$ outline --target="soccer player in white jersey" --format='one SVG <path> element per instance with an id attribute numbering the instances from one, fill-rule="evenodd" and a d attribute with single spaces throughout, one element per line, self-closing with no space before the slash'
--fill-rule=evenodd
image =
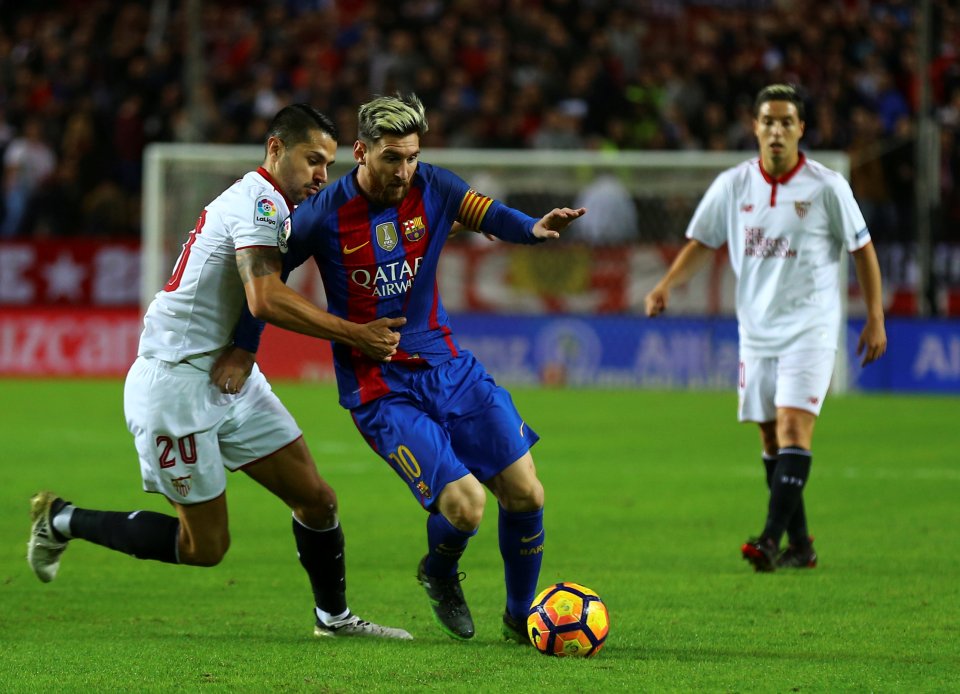
<path id="1" fill-rule="evenodd" d="M 804 129 L 804 101 L 794 86 L 778 84 L 761 89 L 754 104 L 754 129 L 761 155 L 720 174 L 705 194 L 686 230 L 688 241 L 661 280 L 644 298 L 647 316 L 655 316 L 667 309 L 671 288 L 684 283 L 704 265 L 715 250 L 726 244 L 736 278 L 736 302 L 740 341 L 739 420 L 759 423 L 770 497 L 765 527 L 758 537 L 749 539 L 740 550 L 757 571 L 772 571 L 779 567 L 814 567 L 818 559 L 808 532 L 802 493 L 810 472 L 813 429 L 827 392 L 836 357 L 841 319 L 840 263 L 845 262 L 844 249 L 851 253 L 868 314 L 856 348 L 864 366 L 883 356 L 887 342 L 884 324 L 879 265 L 865 221 L 844 177 L 805 156 L 798 148 Z M 786 532 L 789 545 L 781 552 L 779 543 Z"/>
<path id="2" fill-rule="evenodd" d="M 80 538 L 139 558 L 197 566 L 216 566 L 229 547 L 225 470 L 242 470 L 292 508 L 292 527 L 300 562 L 308 574 L 315 600 L 315 632 L 317 636 L 361 635 L 410 639 L 408 632 L 362 620 L 349 610 L 345 594 L 344 545 L 334 490 L 321 478 L 297 424 L 256 367 L 227 384 L 224 392 L 211 383 L 210 370 L 219 354 L 232 345 L 233 333 L 245 299 L 255 316 L 291 330 L 347 344 L 377 360 L 388 361 L 398 345 L 400 319 L 382 319 L 362 325 L 339 319 L 314 305 L 279 281 L 278 232 L 295 205 L 321 189 L 335 156 L 337 131 L 330 119 L 306 104 L 294 104 L 279 111 L 268 127 L 263 166 L 241 178 L 205 208 L 187 240 L 169 281 L 154 299 L 146 312 L 138 357 L 128 373 L 124 391 L 124 412 L 139 456 L 144 490 L 165 495 L 176 510 L 176 516 L 146 511 L 117 512 L 83 509 L 45 491 L 34 496 L 31 506 L 33 522 L 27 560 L 41 581 L 53 581 L 69 539 Z"/>

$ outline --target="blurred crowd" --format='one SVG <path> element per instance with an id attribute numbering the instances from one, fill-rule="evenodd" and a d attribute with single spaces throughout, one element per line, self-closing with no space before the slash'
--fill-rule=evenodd
<path id="1" fill-rule="evenodd" d="M 3 211 L 0 238 L 19 234 L 127 236 L 139 234 L 142 154 L 153 141 L 261 143 L 267 121 L 283 104 L 306 101 L 335 117 L 347 145 L 356 137 L 355 107 L 375 94 L 414 89 L 429 109 L 428 147 L 754 150 L 751 103 L 759 87 L 772 82 L 797 82 L 809 95 L 805 149 L 846 149 L 852 160 L 851 182 L 876 239 L 910 240 L 914 173 L 914 138 L 918 98 L 916 4 L 908 0 L 404 0 L 278 0 L 248 1 L 197 0 L 199 34 L 191 28 L 188 0 L 0 2 L 0 147 L 3 153 Z M 960 12 L 955 0 L 934 0 L 931 74 L 935 116 L 941 127 L 941 212 L 935 239 L 960 241 Z M 200 72 L 188 71 L 189 55 L 201 55 Z"/>

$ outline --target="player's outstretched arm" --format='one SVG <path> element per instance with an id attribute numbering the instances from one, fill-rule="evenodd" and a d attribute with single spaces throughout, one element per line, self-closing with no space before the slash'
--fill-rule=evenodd
<path id="1" fill-rule="evenodd" d="M 856 275 L 863 294 L 867 310 L 865 325 L 859 337 L 856 353 L 862 356 L 861 366 L 865 366 L 883 356 L 887 346 L 882 299 L 882 283 L 879 265 L 873 244 L 871 243 L 853 252 Z"/>
<path id="2" fill-rule="evenodd" d="M 645 310 L 647 316 L 653 317 L 665 312 L 669 302 L 669 294 L 672 287 L 683 284 L 689 280 L 695 273 L 705 265 L 715 250 L 696 240 L 691 239 L 683 248 L 674 260 L 670 267 L 663 277 L 651 291 L 645 296 Z"/>
<path id="3" fill-rule="evenodd" d="M 278 249 L 265 247 L 250 247 L 237 252 L 237 261 L 250 312 L 255 318 L 301 334 L 330 340 L 356 348 L 370 358 L 387 362 L 396 351 L 401 336 L 394 330 L 406 322 L 406 318 L 383 318 L 364 324 L 358 324 L 339 318 L 320 308 L 285 285 L 281 278 L 282 260 Z"/>
<path id="4" fill-rule="evenodd" d="M 552 210 L 535 223 L 532 232 L 539 239 L 552 239 L 559 238 L 560 234 L 570 223 L 583 216 L 587 212 L 586 208 L 580 208 L 574 209 L 573 208 L 556 208 Z"/>

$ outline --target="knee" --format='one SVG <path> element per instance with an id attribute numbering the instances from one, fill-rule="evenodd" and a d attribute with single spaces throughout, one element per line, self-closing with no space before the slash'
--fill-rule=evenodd
<path id="1" fill-rule="evenodd" d="M 481 523 L 486 499 L 485 490 L 475 478 L 468 476 L 444 488 L 438 501 L 440 511 L 454 527 L 465 532 L 475 532 Z"/>
<path id="2" fill-rule="evenodd" d="M 544 489 L 536 474 L 536 470 L 531 455 L 528 453 L 486 482 L 487 485 L 496 497 L 501 507 L 510 512 L 529 512 L 536 511 L 542 508 L 544 504 Z"/>
<path id="3" fill-rule="evenodd" d="M 805 439 L 804 430 L 800 422 L 793 418 L 788 417 L 779 423 L 777 433 L 777 440 L 780 447 L 802 445 Z"/>
<path id="4" fill-rule="evenodd" d="M 325 529 L 333 527 L 337 523 L 338 505 L 336 494 L 332 488 L 322 480 L 312 489 L 297 503 L 293 505 L 293 510 L 296 515 L 306 526 L 316 529 Z"/>
<path id="5" fill-rule="evenodd" d="M 205 541 L 189 540 L 185 542 L 182 536 L 180 540 L 179 551 L 179 560 L 181 564 L 203 567 L 210 567 L 218 565 L 224 558 L 230 546 L 230 539 L 229 534 L 225 534 L 218 538 L 211 538 Z"/>
<path id="6" fill-rule="evenodd" d="M 778 412 L 777 425 L 777 433 L 780 447 L 798 446 L 806 449 L 810 448 L 816 416 L 815 414 L 806 411 L 793 408 L 785 408 Z"/>
<path id="7" fill-rule="evenodd" d="M 513 512 L 526 512 L 539 510 L 544 507 L 545 493 L 542 484 L 535 475 L 521 480 L 516 480 L 507 485 L 502 485 L 497 494 L 498 501 L 505 510 Z"/>

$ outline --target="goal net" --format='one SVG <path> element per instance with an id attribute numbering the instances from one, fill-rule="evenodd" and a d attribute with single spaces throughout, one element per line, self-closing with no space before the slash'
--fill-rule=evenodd
<path id="1" fill-rule="evenodd" d="M 441 261 L 439 280 L 444 302 L 460 335 L 465 316 L 481 317 L 478 330 L 501 331 L 498 316 L 520 318 L 524 325 L 542 325 L 544 336 L 528 338 L 529 345 L 476 335 L 466 342 L 498 376 L 527 382 L 519 358 L 506 362 L 505 351 L 553 350 L 553 356 L 541 358 L 536 368 L 538 376 L 555 361 L 572 364 L 603 360 L 588 353 L 603 349 L 603 335 L 582 340 L 583 329 L 589 332 L 628 331 L 643 320 L 643 299 L 685 241 L 684 232 L 697 203 L 717 174 L 755 155 L 751 152 L 636 152 L 424 149 L 420 160 L 451 169 L 479 191 L 538 218 L 553 207 L 585 205 L 589 214 L 571 226 L 563 241 L 534 248 L 489 242 L 478 234 L 463 234 L 450 240 Z M 263 146 L 151 144 L 145 154 L 141 298 L 144 308 L 166 281 L 180 249 L 203 207 L 243 174 L 259 166 L 263 159 Z M 704 321 L 730 321 L 734 315 L 733 276 L 724 253 L 718 253 L 713 266 L 673 293 L 670 316 L 691 319 L 685 335 L 661 337 L 661 362 L 682 352 L 716 351 L 715 339 L 690 337 Z M 565 382 L 607 385 L 681 387 L 717 387 L 729 384 L 686 366 L 684 374 L 657 375 L 641 346 L 621 364 L 578 380 L 575 367 Z M 309 263 L 292 275 L 290 284 L 320 306 L 326 305 L 316 270 Z M 845 153 L 822 151 L 808 155 L 847 177 L 850 165 Z M 352 149 L 341 148 L 330 172 L 332 181 L 353 167 Z M 833 389 L 838 392 L 847 388 L 847 359 L 838 357 Z M 845 355 L 846 333 L 842 331 L 840 356 Z M 553 339 L 557 344 L 537 347 L 536 342 Z M 687 361 L 702 362 L 704 358 L 690 353 Z M 729 364 L 718 366 L 726 374 Z"/>

